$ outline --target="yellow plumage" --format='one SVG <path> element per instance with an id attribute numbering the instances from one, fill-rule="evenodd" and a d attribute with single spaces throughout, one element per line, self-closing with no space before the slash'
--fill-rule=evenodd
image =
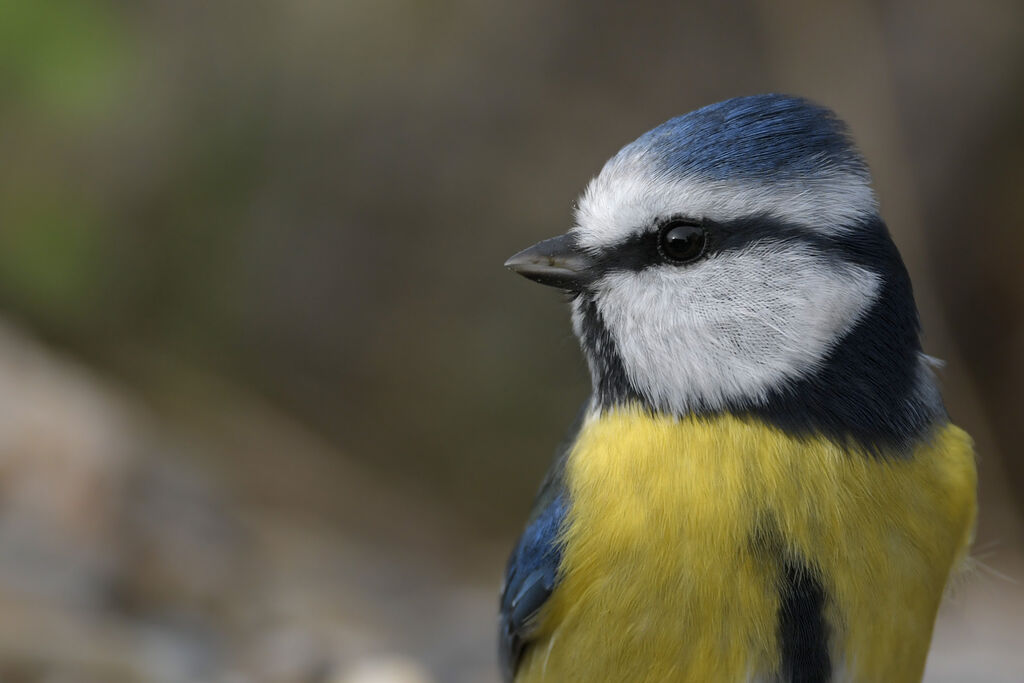
<path id="1" fill-rule="evenodd" d="M 829 647 L 836 680 L 897 683 L 921 679 L 936 612 L 950 573 L 966 553 L 974 525 L 976 473 L 970 437 L 954 425 L 940 425 L 907 456 L 851 452 L 821 438 L 800 439 L 756 421 L 728 417 L 680 419 L 622 407 L 587 419 L 566 462 L 565 485 L 571 504 L 562 532 L 563 551 L 559 583 L 538 617 L 532 643 L 519 667 L 516 682 L 700 682 L 756 680 L 757 673 L 776 671 L 780 663 L 779 616 L 780 556 L 793 555 L 816 572 L 826 597 L 824 614 L 830 629 Z"/>

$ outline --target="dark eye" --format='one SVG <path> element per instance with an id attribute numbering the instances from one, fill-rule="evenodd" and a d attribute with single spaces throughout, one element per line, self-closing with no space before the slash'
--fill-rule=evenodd
<path id="1" fill-rule="evenodd" d="M 672 221 L 662 228 L 659 237 L 659 249 L 665 258 L 675 263 L 685 263 L 693 261 L 701 257 L 705 252 L 707 241 L 707 235 L 705 229 L 700 226 L 676 221 Z"/>

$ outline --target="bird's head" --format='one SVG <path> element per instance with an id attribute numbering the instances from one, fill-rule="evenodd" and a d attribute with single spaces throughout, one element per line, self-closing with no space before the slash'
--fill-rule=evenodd
<path id="1" fill-rule="evenodd" d="M 850 140 L 845 125 L 828 110 L 798 98 L 773 94 L 731 99 L 666 122 L 621 149 L 589 184 L 578 204 L 576 224 L 567 234 L 542 242 L 512 257 L 505 265 L 524 276 L 571 292 L 574 329 L 586 353 L 594 384 L 595 409 L 635 400 L 656 411 L 679 415 L 722 411 L 779 412 L 808 429 L 855 419 L 865 401 L 900 402 L 910 396 L 936 403 L 930 373 L 922 369 L 916 309 L 905 268 L 878 213 L 867 166 Z M 818 407 L 821 419 L 805 418 L 800 396 L 828 404 L 814 392 L 846 392 L 841 405 Z M 892 392 L 871 387 L 879 382 L 897 387 Z"/>

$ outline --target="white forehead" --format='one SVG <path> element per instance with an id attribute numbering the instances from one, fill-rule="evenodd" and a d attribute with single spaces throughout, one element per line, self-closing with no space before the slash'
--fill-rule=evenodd
<path id="1" fill-rule="evenodd" d="M 867 172 L 831 164 L 823 157 L 815 173 L 806 177 L 760 178 L 717 180 L 691 175 L 682 176 L 666 173 L 644 154 L 627 148 L 611 159 L 588 185 L 578 205 L 575 232 L 582 247 L 593 249 L 611 246 L 634 234 L 652 229 L 658 220 L 676 215 L 722 222 L 760 214 L 829 234 L 845 232 L 878 210 Z"/>

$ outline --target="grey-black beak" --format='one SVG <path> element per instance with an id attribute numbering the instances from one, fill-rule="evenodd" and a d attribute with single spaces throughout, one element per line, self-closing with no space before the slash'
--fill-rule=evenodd
<path id="1" fill-rule="evenodd" d="M 577 247 L 575 240 L 571 235 L 567 234 L 542 241 L 516 254 L 507 260 L 504 265 L 513 271 L 527 278 L 542 284 L 576 292 L 590 279 L 592 263 L 585 253 Z"/>

